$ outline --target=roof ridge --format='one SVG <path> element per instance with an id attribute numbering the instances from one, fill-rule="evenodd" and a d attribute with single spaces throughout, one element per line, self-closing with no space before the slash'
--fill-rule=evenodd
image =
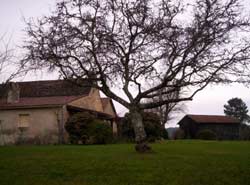
<path id="1" fill-rule="evenodd" d="M 234 123 L 238 122 L 237 123 L 240 121 L 236 118 L 231 116 L 225 115 L 196 115 L 188 114 L 186 115 L 185 115 L 183 119 L 186 117 L 188 117 L 193 120 L 197 122 L 203 122 L 203 123 L 205 122 L 210 123 L 214 122 L 219 123 Z"/>
<path id="2" fill-rule="evenodd" d="M 24 81 L 11 81 L 7 83 L 28 83 L 41 82 L 47 82 L 60 81 L 66 81 L 68 80 L 60 79 L 55 79 L 51 80 L 38 80 Z"/>
<path id="3" fill-rule="evenodd" d="M 38 107 L 51 106 L 66 105 L 73 101 L 82 97 L 84 97 L 80 95 L 73 95 L 69 96 L 63 96 L 45 97 L 24 97 L 20 98 L 19 102 L 14 103 L 10 104 L 3 102 L 0 101 L 0 110 L 11 109 L 19 108 Z"/>
<path id="4" fill-rule="evenodd" d="M 208 114 L 188 114 L 186 115 L 193 116 L 219 116 L 228 117 L 228 115 L 222 115 Z M 230 116 L 229 115 L 229 117 L 230 117 Z"/>
<path id="5" fill-rule="evenodd" d="M 90 93 L 91 89 L 90 82 L 89 84 L 88 80 L 84 80 L 82 81 L 82 85 L 79 85 L 68 80 L 64 80 L 58 79 L 60 80 L 50 80 L 34 81 L 16 82 L 19 86 L 19 88 L 20 98 L 25 97 L 41 97 L 62 96 L 70 96 L 83 95 L 87 95 Z M 5 88 L 0 89 L 0 95 L 2 94 L 1 98 L 5 98 L 8 91 L 9 87 L 5 87 Z"/>
<path id="6" fill-rule="evenodd" d="M 38 82 L 36 83 L 41 82 L 53 82 L 62 81 L 73 82 L 69 79 L 51 79 L 49 80 L 38 80 L 24 81 L 10 81 L 7 83 L 33 83 Z M 85 78 L 81 79 L 82 80 L 87 81 L 88 79 L 87 78 L 83 79 Z"/>

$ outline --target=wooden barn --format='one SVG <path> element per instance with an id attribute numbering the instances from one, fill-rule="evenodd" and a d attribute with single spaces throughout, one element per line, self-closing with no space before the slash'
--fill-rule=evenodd
<path id="1" fill-rule="evenodd" d="M 198 133 L 202 130 L 210 130 L 214 132 L 219 140 L 234 140 L 239 139 L 239 130 L 240 124 L 239 120 L 236 119 L 228 116 L 218 115 L 185 115 L 178 123 L 180 127 L 184 132 L 185 134 L 185 138 L 194 139 L 195 139 Z"/>

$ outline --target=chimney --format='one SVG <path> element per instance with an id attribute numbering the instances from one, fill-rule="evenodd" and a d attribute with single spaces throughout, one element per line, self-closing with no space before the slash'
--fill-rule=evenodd
<path id="1" fill-rule="evenodd" d="M 20 93 L 20 89 L 18 83 L 12 82 L 9 83 L 9 84 L 7 96 L 7 103 L 15 103 L 19 102 Z"/>

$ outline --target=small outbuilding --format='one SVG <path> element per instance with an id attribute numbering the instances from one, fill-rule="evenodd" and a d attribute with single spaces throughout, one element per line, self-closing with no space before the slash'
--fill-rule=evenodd
<path id="1" fill-rule="evenodd" d="M 232 117 L 221 115 L 185 115 L 178 123 L 180 127 L 184 132 L 185 134 L 185 138 L 194 139 L 195 139 L 198 133 L 203 130 L 210 130 L 214 132 L 219 140 L 235 140 L 239 139 L 239 135 L 240 121 Z"/>

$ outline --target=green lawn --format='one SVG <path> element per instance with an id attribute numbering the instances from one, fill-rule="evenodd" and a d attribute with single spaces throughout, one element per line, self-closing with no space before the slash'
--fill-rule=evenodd
<path id="1" fill-rule="evenodd" d="M 217 142 L 195 141 L 170 141 L 159 144 L 152 144 L 154 152 L 149 154 L 137 154 L 131 144 L 121 144 L 98 146 L 38 146 L 0 147 L 0 185 L 13 185 L 17 184 L 30 185 L 76 185 L 80 184 L 85 185 L 145 185 L 143 184 L 152 185 L 210 185 L 250 185 L 250 142 Z"/>

